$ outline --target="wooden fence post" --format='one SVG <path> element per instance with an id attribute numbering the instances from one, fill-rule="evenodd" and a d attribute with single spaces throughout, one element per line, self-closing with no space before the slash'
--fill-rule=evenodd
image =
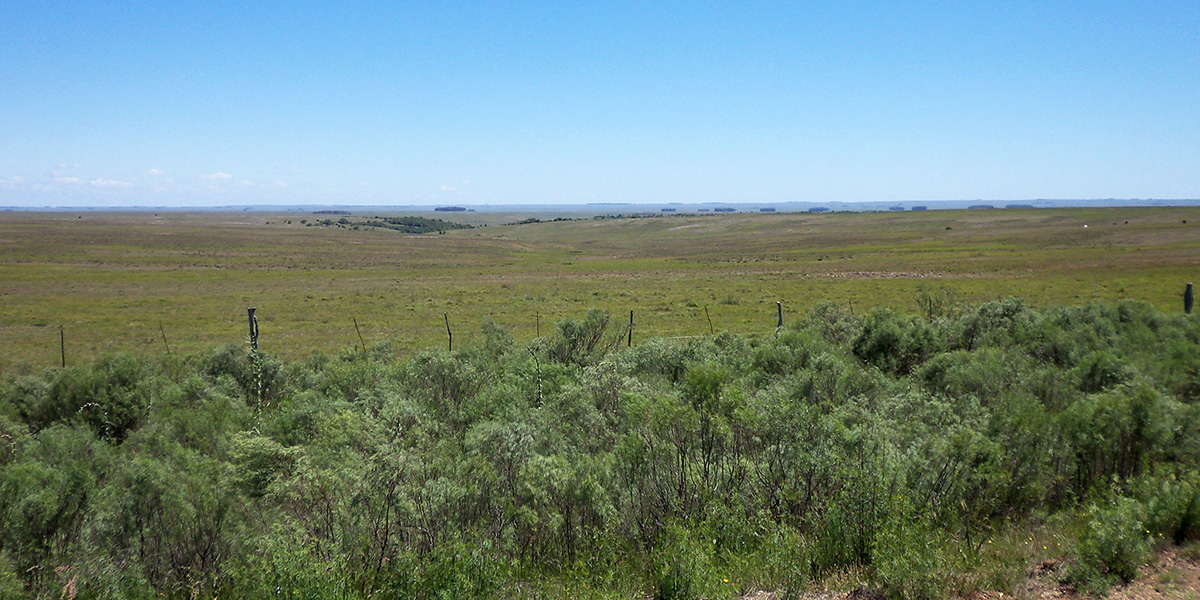
<path id="1" fill-rule="evenodd" d="M 167 339 L 165 335 L 165 331 L 160 321 L 158 322 L 164 345 L 169 356 L 172 353 L 167 342 Z"/>
<path id="2" fill-rule="evenodd" d="M 783 324 L 782 305 L 782 301 L 777 301 L 777 309 L 778 319 L 776 332 L 776 336 L 778 336 Z"/>
<path id="3" fill-rule="evenodd" d="M 628 333 L 627 347 L 632 347 L 632 336 L 634 324 L 634 311 L 631 309 L 630 314 L 629 330 Z"/>
<path id="4" fill-rule="evenodd" d="M 1184 295 L 1184 309 L 1186 314 L 1191 314 L 1194 302 L 1193 289 L 1193 284 L 1188 281 Z"/>
<path id="5" fill-rule="evenodd" d="M 445 324 L 448 335 L 448 350 L 452 353 L 452 334 L 448 317 L 448 313 L 444 313 Z"/>
<path id="6" fill-rule="evenodd" d="M 248 317 L 252 349 L 256 351 L 258 350 L 258 342 L 259 332 L 258 325 L 255 313 L 257 307 L 248 307 Z"/>
<path id="7" fill-rule="evenodd" d="M 362 347 L 363 352 L 366 353 L 366 346 L 360 331 L 355 317 L 351 317 L 357 334 L 360 340 L 360 343 Z"/>
<path id="8" fill-rule="evenodd" d="M 61 365 L 65 370 L 65 339 L 64 326 L 60 325 L 60 343 L 61 361 Z"/>
<path id="9" fill-rule="evenodd" d="M 706 318 L 710 331 L 710 336 L 714 334 L 713 326 L 709 314 L 708 308 L 706 305 L 704 308 Z"/>

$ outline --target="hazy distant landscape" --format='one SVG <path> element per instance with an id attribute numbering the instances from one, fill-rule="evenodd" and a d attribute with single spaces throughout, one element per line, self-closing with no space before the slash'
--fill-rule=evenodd
<path id="1" fill-rule="evenodd" d="M 140 206 L 136 204 L 126 204 L 91 206 L 0 206 L 0 211 L 136 211 L 243 211 L 288 212 L 343 211 L 389 213 L 397 211 L 434 212 L 475 212 L 532 213 L 555 216 L 572 215 L 601 215 L 663 213 L 699 214 L 719 212 L 876 212 L 914 210 L 1003 209 L 1108 207 L 1193 206 L 1200 205 L 1200 199 L 1128 199 L 1106 198 L 1108 199 L 949 200 L 876 202 L 868 201 L 842 202 L 709 202 L 697 203 L 675 202 L 656 203 L 598 202 L 562 204 L 547 203 L 531 204 L 509 203 L 492 205 L 475 203 L 463 204 L 446 203 L 422 205 L 370 204 L 306 205 L 260 204 L 213 206 Z"/>
<path id="2" fill-rule="evenodd" d="M 413 213 L 328 209 L 312 211 L 15 211 L 0 214 L 0 277 L 4 282 L 0 361 L 0 597 L 330 598 L 854 598 L 1033 597 L 1160 591 L 1186 598 L 1200 583 L 1200 322 L 1184 313 L 1183 292 L 1200 262 L 1200 206 L 821 213 L 605 214 L 457 211 Z"/>

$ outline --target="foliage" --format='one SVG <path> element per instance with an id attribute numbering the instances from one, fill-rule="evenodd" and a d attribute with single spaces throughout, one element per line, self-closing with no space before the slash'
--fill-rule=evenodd
<path id="1" fill-rule="evenodd" d="M 1135 499 L 1119 496 L 1109 504 L 1091 506 L 1086 513 L 1086 521 L 1077 548 L 1078 562 L 1068 577 L 1082 584 L 1085 589 L 1103 591 L 1112 585 L 1133 580 L 1139 567 L 1144 564 L 1149 555 L 1149 531 L 1144 528 L 1144 509 Z"/>
<path id="2" fill-rule="evenodd" d="M 914 510 L 906 496 L 900 496 L 891 498 L 887 517 L 877 534 L 875 542 L 875 574 L 883 591 L 888 597 L 909 600 L 925 600 L 944 597 L 942 580 L 945 576 L 946 563 L 941 550 L 945 545 L 944 538 L 931 524 L 929 516 Z"/>
<path id="3" fill-rule="evenodd" d="M 1155 540 L 1187 542 L 1200 536 L 1200 408 L 1190 390 L 1198 325 L 1136 303 L 1036 309 L 1014 299 L 953 308 L 926 298 L 922 317 L 881 310 L 861 316 L 827 305 L 765 339 L 722 335 L 684 340 L 652 339 L 631 348 L 603 310 L 561 321 L 552 334 L 525 344 L 491 321 L 475 346 L 399 359 L 384 346 L 351 349 L 293 364 L 234 345 L 196 356 L 116 356 L 90 364 L 11 376 L 0 385 L 0 595 L 59 596 L 68 585 L 85 597 L 491 597 L 648 595 L 663 598 L 733 597 L 753 588 L 796 593 L 819 579 L 853 572 L 891 598 L 934 598 L 966 586 L 955 570 L 975 572 L 977 581 L 1000 581 L 1038 555 L 1031 530 L 1048 527 L 1077 558 L 1070 576 L 1083 588 L 1097 589 L 1134 575 Z"/>
<path id="4" fill-rule="evenodd" d="M 863 328 L 852 344 L 854 354 L 868 363 L 894 375 L 905 375 L 934 354 L 939 345 L 933 329 L 924 321 L 916 317 L 886 310 L 870 314 L 863 322 Z"/>

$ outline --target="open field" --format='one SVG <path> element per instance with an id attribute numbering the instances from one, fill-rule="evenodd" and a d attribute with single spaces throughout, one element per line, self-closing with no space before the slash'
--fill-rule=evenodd
<path id="1" fill-rule="evenodd" d="M 952 292 L 964 303 L 1020 295 L 1033 305 L 1072 304 L 1131 298 L 1147 301 L 1160 310 L 1179 311 L 1184 284 L 1200 273 L 1200 207 L 827 214 L 750 214 L 590 220 L 503 226 L 508 218 L 474 213 L 436 216 L 489 223 L 486 228 L 409 236 L 395 231 L 308 227 L 299 222 L 326 217 L 299 213 L 0 213 L 0 278 L 3 282 L 0 318 L 0 372 L 59 363 L 59 325 L 65 328 L 68 363 L 118 351 L 157 352 L 164 348 L 160 322 L 172 352 L 197 352 L 246 337 L 245 307 L 258 306 L 262 349 L 287 358 L 303 358 L 315 349 L 336 351 L 359 343 L 351 320 L 356 318 L 367 344 L 390 338 L 402 354 L 447 342 L 443 315 L 448 313 L 457 343 L 470 343 L 489 316 L 522 340 L 548 333 L 556 320 L 597 307 L 609 310 L 619 322 L 635 311 L 635 338 L 708 334 L 705 307 L 716 331 L 769 332 L 775 327 L 775 300 L 783 300 L 788 320 L 815 304 L 832 300 L 862 311 L 885 305 L 913 311 L 920 292 Z"/>

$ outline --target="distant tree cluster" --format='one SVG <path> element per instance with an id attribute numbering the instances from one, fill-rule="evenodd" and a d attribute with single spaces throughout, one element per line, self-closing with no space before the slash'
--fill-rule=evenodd
<path id="1" fill-rule="evenodd" d="M 6 377 L 0 388 L 0 597 L 351 598 L 597 597 L 736 598 L 750 589 L 800 590 L 829 574 L 854 569 L 888 598 L 930 598 L 1012 586 L 1031 560 L 1072 555 L 1062 576 L 1094 591 L 1133 576 L 1154 547 L 1200 539 L 1200 322 L 1134 302 L 1038 310 L 1012 299 L 965 308 L 941 295 L 925 295 L 919 316 L 890 311 L 859 315 L 825 304 L 772 337 L 748 339 L 727 334 L 624 348 L 624 331 L 601 310 L 561 321 L 552 335 L 523 343 L 489 320 L 473 348 L 398 359 L 387 343 L 290 364 L 233 344 L 200 356 L 113 356 L 93 364 Z"/>
<path id="2" fill-rule="evenodd" d="M 530 217 L 521 220 L 505 224 L 507 225 L 518 225 L 542 223 L 557 222 L 567 222 L 579 220 L 589 220 L 585 218 L 556 217 L 552 219 L 542 219 L 535 217 Z"/>
<path id="3" fill-rule="evenodd" d="M 436 232 L 443 233 L 447 231 L 461 229 L 474 229 L 471 225 L 430 218 L 412 216 L 398 217 L 373 217 L 355 220 L 344 217 L 336 220 L 326 219 L 312 222 L 313 224 L 326 227 L 330 226 L 356 230 L 369 227 L 387 229 L 413 234 L 420 234 Z"/>

